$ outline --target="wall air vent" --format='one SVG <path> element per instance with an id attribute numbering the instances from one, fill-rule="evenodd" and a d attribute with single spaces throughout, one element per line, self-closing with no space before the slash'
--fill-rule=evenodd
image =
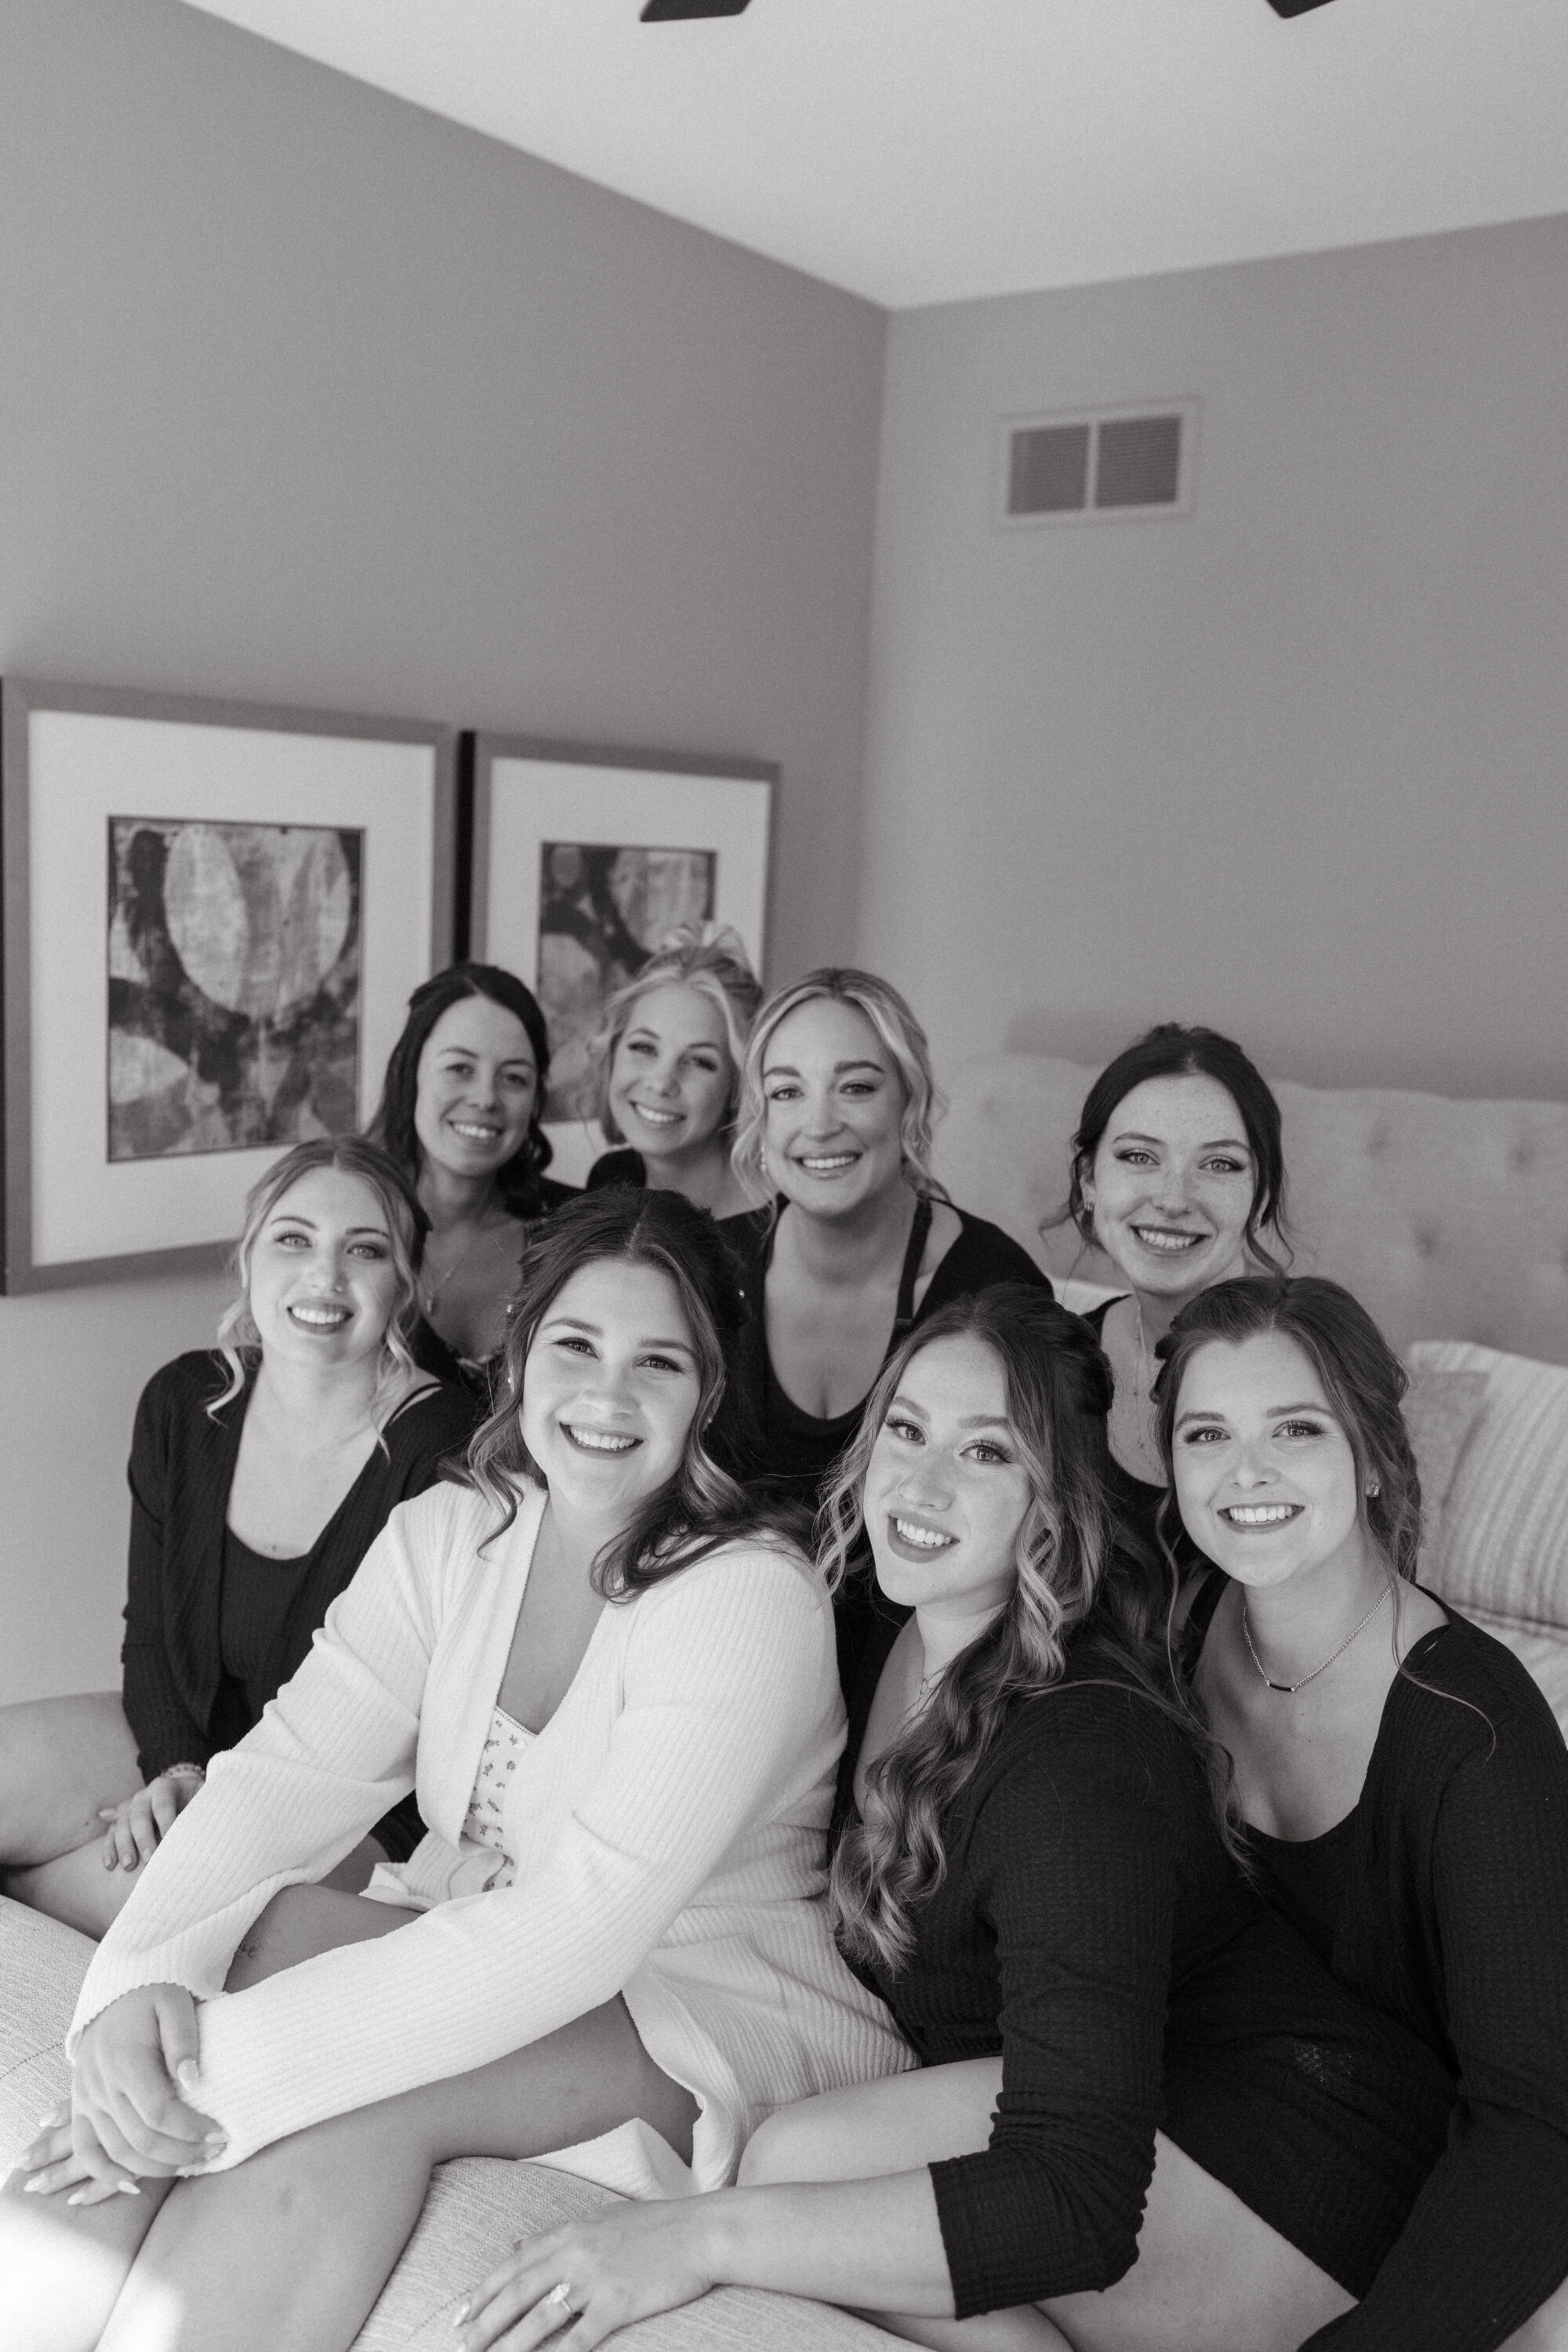
<path id="1" fill-rule="evenodd" d="M 1005 525 L 1152 517 L 1192 512 L 1197 440 L 1198 402 L 1189 399 L 1079 414 L 1007 418 L 1002 435 L 998 520 Z"/>

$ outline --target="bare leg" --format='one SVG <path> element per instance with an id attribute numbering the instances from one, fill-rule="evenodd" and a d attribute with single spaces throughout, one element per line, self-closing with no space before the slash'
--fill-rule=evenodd
<path id="1" fill-rule="evenodd" d="M 1291 2352 L 1318 2329 L 1352 2307 L 1355 2299 L 1162 2134 L 1156 2134 L 1156 2161 L 1132 2269 L 1104 2292 L 1054 2298 L 1046 2306 L 1077 2352 Z"/>
<path id="2" fill-rule="evenodd" d="M 1523 2326 L 1508 2338 L 1500 2352 L 1568 2352 L 1568 2280 L 1555 2293 Z"/>
<path id="3" fill-rule="evenodd" d="M 106 1691 L 0 1707 L 0 1893 L 47 1913 L 94 1937 L 101 1937 L 140 1874 L 103 1868 L 101 1808 L 120 1803 L 142 1786 L 133 1739 L 117 1694 Z"/>
<path id="4" fill-rule="evenodd" d="M 525 2158 L 590 2138 L 639 2115 L 688 2158 L 697 2103 L 652 2063 L 619 1998 L 550 2036 L 484 2068 L 332 2119 L 260 2152 L 230 2172 L 177 2185 L 151 2231 L 101 2339 L 101 2352 L 346 2352 L 374 2304 L 416 2221 L 435 2166 L 462 2154 Z"/>
<path id="5" fill-rule="evenodd" d="M 1123 2279 L 1101 2293 L 1072 2295 L 962 2322 L 867 2312 L 886 2331 L 944 2352 L 1032 2352 L 1032 2347 L 1068 2347 L 1074 2352 L 1291 2352 L 1314 2330 L 1353 2305 L 1351 2296 L 1161 2134 L 1134 2264 Z M 999 2060 L 983 2060 L 891 2077 L 782 2109 L 752 2138 L 742 2161 L 741 2182 L 865 2178 L 977 2150 L 987 2144 L 1001 2079 Z M 1550 2336 L 1521 2346 L 1520 2352 L 1559 2352 Z"/>
<path id="6" fill-rule="evenodd" d="M 1001 2060 L 987 2059 L 920 2070 L 829 2093 L 776 2111 L 746 2146 L 739 2172 L 740 2184 L 875 2178 L 972 2152 L 986 2145 L 1001 2082 Z M 866 2309 L 859 2315 L 882 2330 L 942 2352 L 1072 2352 L 1067 2338 L 1046 2314 L 1028 2305 L 963 2321 Z"/>
<path id="7" fill-rule="evenodd" d="M 38 2199 L 24 2192 L 26 2175 L 16 2171 L 0 2191 L 0 2352 L 88 2352 L 98 2344 L 159 2210 L 175 2184 L 145 2180 L 137 2198 L 118 2197 L 92 2206 L 71 2208 L 62 2195 Z M 287 1889 L 271 1902 L 253 1927 L 228 1979 L 231 1990 L 332 1946 L 389 1933 L 416 1915 L 314 1885 Z M 179 2183 L 184 2197 L 197 2184 Z"/>
<path id="8" fill-rule="evenodd" d="M 88 2352 L 96 2346 L 167 2189 L 164 2183 L 145 2182 L 139 2198 L 114 2197 L 92 2207 L 68 2209 L 63 2196 L 38 2198 L 22 2193 L 26 2174 L 14 2172 L 0 2189 L 0 2352 Z"/>

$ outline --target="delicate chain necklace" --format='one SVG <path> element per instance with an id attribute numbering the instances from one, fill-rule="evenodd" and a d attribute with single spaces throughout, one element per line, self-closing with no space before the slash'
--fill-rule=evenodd
<path id="1" fill-rule="evenodd" d="M 1254 1664 L 1268 1688 L 1280 1694 L 1294 1694 L 1321 1673 L 1345 1652 L 1389 1599 L 1392 1588 L 1386 1585 L 1370 1610 L 1334 1651 L 1309 1674 L 1293 1683 L 1278 1682 L 1269 1677 L 1255 1648 L 1250 1633 L 1245 1594 L 1242 1601 L 1241 1611 L 1244 1637 Z"/>
<path id="2" fill-rule="evenodd" d="M 1134 1414 L 1134 1435 L 1139 1447 L 1147 1460 L 1158 1463 L 1161 1458 L 1152 1397 L 1153 1376 L 1140 1301 L 1134 1292 L 1132 1301 L 1134 1307 L 1136 1343 Z"/>
<path id="3" fill-rule="evenodd" d="M 472 1255 L 480 1240 L 488 1236 L 492 1240 L 502 1231 L 504 1224 L 510 1222 L 503 1213 L 501 1220 L 488 1222 L 482 1220 L 477 1224 L 465 1245 L 434 1281 L 424 1284 L 421 1295 L 423 1311 L 426 1318 L 433 1317 L 437 1300 Z M 428 1265 L 429 1252 L 427 1247 L 424 1265 Z"/>

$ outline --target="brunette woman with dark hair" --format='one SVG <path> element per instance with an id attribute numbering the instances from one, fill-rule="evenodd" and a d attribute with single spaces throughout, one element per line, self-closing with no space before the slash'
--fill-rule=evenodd
<path id="1" fill-rule="evenodd" d="M 1112 1496 L 1122 1521 L 1153 1542 L 1165 1486 L 1152 1399 L 1158 1343 L 1184 1303 L 1208 1286 L 1259 1265 L 1278 1270 L 1277 1252 L 1283 1250 L 1286 1188 L 1279 1108 L 1267 1083 L 1239 1045 L 1211 1029 L 1166 1023 L 1151 1029 L 1109 1064 L 1088 1093 L 1075 1136 L 1068 1199 L 1054 1223 L 1073 1223 L 1085 1246 L 1101 1249 L 1131 1287 L 1087 1316 L 1111 1361 L 1116 1386 L 1110 1424 Z"/>
<path id="2" fill-rule="evenodd" d="M 1116 1557 L 1102 1487 L 1110 1370 L 1082 1323 L 1035 1291 L 1003 1285 L 941 1311 L 894 1352 L 830 1494 L 826 1550 L 841 1574 L 867 1533 L 882 1599 L 841 1769 L 832 1893 L 843 1948 L 915 2045 L 921 2069 L 780 2111 L 750 2144 L 739 2191 L 608 2214 L 532 2242 L 478 2289 L 460 2352 L 532 2347 L 558 2323 L 550 2291 L 566 2281 L 584 2352 L 615 2328 L 724 2282 L 810 2294 L 863 2310 L 891 2332 L 931 2346 L 1105 2352 L 1282 2352 L 1350 2302 L 1333 2269 L 1352 2231 L 1397 2231 L 1405 2208 L 1333 2127 L 1342 2100 L 1396 2148 L 1409 2106 L 1442 2133 L 1438 2070 L 1410 2038 L 1361 2009 L 1245 1883 L 1227 1852 L 1210 1778 L 1216 1759 L 1170 1682 L 1142 1579 Z M 1258 1976 L 1271 1998 L 1238 2011 L 1228 1992 Z M 1421 2179 L 1406 2165 L 1405 2205 Z"/>
<path id="3" fill-rule="evenodd" d="M 474 1374 L 501 1346 L 527 1224 L 574 1195 L 544 1174 L 552 1155 L 541 1122 L 551 1057 L 544 1017 L 533 995 L 514 975 L 499 967 L 467 961 L 440 971 L 413 992 L 405 1027 L 388 1060 L 382 1097 L 367 1131 L 414 1180 L 430 1223 L 419 1286 L 423 1322 L 414 1332 L 416 1360 L 445 1377 Z"/>
<path id="4" fill-rule="evenodd" d="M 434 2166 L 463 2153 L 518 2157 L 568 2151 L 620 2187 L 712 2187 L 731 2178 L 746 2137 L 773 2105 L 909 2063 L 879 2002 L 842 1969 L 820 1897 L 823 1841 L 844 1732 L 828 1593 L 779 1517 L 754 1507 L 705 1452 L 740 1303 L 712 1222 L 676 1193 L 616 1188 L 569 1204 L 531 1235 L 498 1409 L 472 1442 L 466 1484 L 445 1484 L 398 1511 L 266 1719 L 213 1775 L 98 1952 L 77 2010 L 72 2121 L 36 2144 L 29 2186 L 109 2202 L 110 2217 L 8 2190 L 0 2200 L 0 2270 L 30 2284 L 58 2271 L 57 2346 L 120 2346 L 127 2352 L 153 2309 L 181 2314 L 169 2352 L 347 2352 L 416 2221 Z M 378 1871 L 364 1899 L 308 1885 L 413 1784 L 430 1830 L 408 1864 Z"/>
<path id="5" fill-rule="evenodd" d="M 1419 1480 L 1400 1405 L 1406 1375 L 1363 1307 L 1336 1283 L 1303 1277 L 1237 1279 L 1204 1293 L 1172 1325 L 1160 1389 L 1162 1438 L 1186 1533 L 1215 1568 L 1193 1604 L 1197 1690 L 1234 1768 L 1234 1797 L 1273 1895 L 1344 1984 L 1421 2039 L 1442 2069 L 1453 2106 L 1447 2138 L 1399 2241 L 1368 2280 L 1360 2306 L 1321 2337 L 1344 2352 L 1487 2352 L 1499 2344 L 1568 2345 L 1568 1750 L 1544 1698 L 1513 1653 L 1416 1583 L 1421 1523 Z"/>

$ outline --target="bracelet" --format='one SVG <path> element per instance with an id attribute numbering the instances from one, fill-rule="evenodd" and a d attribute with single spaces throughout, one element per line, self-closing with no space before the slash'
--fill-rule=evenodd
<path id="1" fill-rule="evenodd" d="M 184 1761 L 163 1768 L 161 1774 L 155 1777 L 190 1778 L 199 1782 L 205 1781 L 205 1767 L 193 1762 Z"/>

